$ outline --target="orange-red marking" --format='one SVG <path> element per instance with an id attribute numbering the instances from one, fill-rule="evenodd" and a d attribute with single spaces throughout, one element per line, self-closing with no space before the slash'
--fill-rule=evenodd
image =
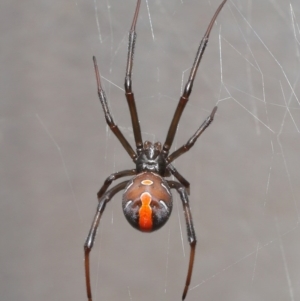
<path id="1" fill-rule="evenodd" d="M 145 232 L 153 230 L 152 229 L 152 209 L 150 206 L 151 201 L 152 197 L 151 196 L 148 192 L 145 192 L 141 194 L 141 199 L 142 205 L 139 210 L 139 226 L 141 231 L 145 231 Z"/>
<path id="2" fill-rule="evenodd" d="M 147 185 L 148 186 L 153 184 L 153 181 L 152 181 L 148 179 L 141 181 L 142 186 L 143 185 Z"/>

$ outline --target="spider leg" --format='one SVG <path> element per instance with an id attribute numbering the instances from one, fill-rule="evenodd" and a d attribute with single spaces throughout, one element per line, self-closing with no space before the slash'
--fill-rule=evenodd
<path id="1" fill-rule="evenodd" d="M 129 181 L 125 181 L 118 184 L 105 193 L 99 200 L 96 213 L 92 224 L 88 235 L 84 245 L 84 252 L 85 270 L 86 284 L 87 296 L 89 301 L 92 301 L 92 297 L 90 279 L 90 272 L 89 255 L 94 243 L 97 230 L 100 220 L 101 217 L 106 205 L 116 193 L 125 188 L 128 182 Z"/>
<path id="2" fill-rule="evenodd" d="M 124 136 L 118 127 L 114 122 L 109 109 L 108 106 L 105 93 L 101 85 L 99 70 L 95 56 L 93 56 L 93 59 L 96 77 L 97 82 L 98 96 L 104 112 L 106 121 L 107 124 L 118 139 L 129 155 L 133 160 L 135 162 L 137 155 L 136 154 L 129 143 Z"/>
<path id="3" fill-rule="evenodd" d="M 182 146 L 172 153 L 167 159 L 168 162 L 172 162 L 173 161 L 180 156 L 189 150 L 195 143 L 199 137 L 209 125 L 210 125 L 214 118 L 217 108 L 217 106 L 215 106 L 211 113 L 206 119 L 195 133 L 187 142 L 187 143 Z"/>
<path id="4" fill-rule="evenodd" d="M 125 170 L 117 172 L 112 174 L 108 177 L 107 178 L 104 182 L 104 183 L 101 188 L 97 194 L 98 199 L 102 198 L 101 197 L 105 192 L 111 184 L 114 181 L 122 177 L 136 175 L 136 169 L 132 169 L 130 170 Z"/>
<path id="5" fill-rule="evenodd" d="M 185 285 L 184 292 L 183 290 L 182 300 L 184 300 L 187 294 L 193 270 L 194 258 L 195 257 L 196 243 L 197 242 L 195 233 L 193 223 L 192 217 L 189 205 L 189 201 L 186 189 L 183 185 L 175 181 L 167 181 L 170 187 L 176 189 L 180 196 L 182 202 L 185 215 L 186 224 L 187 228 L 187 235 L 190 246 L 190 256 L 188 270 Z"/>
<path id="6" fill-rule="evenodd" d="M 167 167 L 167 168 L 174 177 L 186 188 L 188 195 L 190 195 L 190 184 L 177 170 L 172 164 L 169 164 Z"/>
<path id="7" fill-rule="evenodd" d="M 135 29 L 139 11 L 141 0 L 138 0 L 137 3 L 135 13 L 133 19 L 131 28 L 129 32 L 128 50 L 127 59 L 127 64 L 125 80 L 124 87 L 125 85 L 125 94 L 129 108 L 130 112 L 133 129 L 136 146 L 137 151 L 138 155 L 142 151 L 143 145 L 140 126 L 136 107 L 135 103 L 134 94 L 132 91 L 132 82 L 131 78 L 132 74 L 133 60 L 134 52 L 136 37 L 136 33 Z"/>
<path id="8" fill-rule="evenodd" d="M 201 41 L 199 46 L 197 52 L 189 77 L 182 95 L 180 99 L 169 128 L 167 136 L 165 142 L 163 146 L 163 153 L 166 158 L 168 154 L 174 139 L 178 124 L 181 117 L 183 111 L 189 99 L 189 97 L 192 91 L 192 88 L 197 71 L 199 65 L 205 50 L 208 42 L 210 33 L 212 29 L 214 23 L 219 13 L 227 0 L 224 0 L 219 6 L 210 22 L 205 34 Z"/>

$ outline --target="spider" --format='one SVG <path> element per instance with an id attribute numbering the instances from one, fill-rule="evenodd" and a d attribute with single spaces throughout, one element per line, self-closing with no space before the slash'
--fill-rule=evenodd
<path id="1" fill-rule="evenodd" d="M 182 202 L 186 224 L 188 241 L 190 245 L 190 255 L 188 268 L 182 300 L 186 297 L 191 279 L 196 247 L 196 237 L 188 198 L 190 185 L 188 181 L 180 174 L 172 164 L 174 160 L 188 151 L 213 120 L 218 106 L 214 107 L 211 113 L 187 142 L 173 153 L 169 154 L 180 118 L 189 98 L 200 61 L 204 52 L 214 23 L 219 13 L 227 0 L 223 0 L 217 9 L 209 24 L 205 34 L 201 41 L 187 82 L 178 104 L 169 128 L 166 139 L 163 145 L 159 142 L 154 143 L 147 141 L 143 142 L 132 86 L 132 77 L 133 58 L 136 36 L 136 26 L 141 0 L 137 0 L 136 7 L 129 35 L 129 41 L 125 82 L 125 94 L 130 112 L 136 147 L 135 152 L 115 123 L 108 107 L 106 97 L 101 85 L 100 76 L 96 59 L 93 57 L 99 99 L 102 106 L 107 124 L 125 149 L 135 164 L 136 168 L 121 171 L 111 174 L 104 182 L 97 195 L 98 199 L 97 210 L 84 246 L 86 287 L 88 300 L 92 301 L 90 274 L 89 255 L 94 243 L 99 222 L 106 205 L 116 193 L 123 190 L 122 205 L 124 214 L 129 223 L 138 230 L 144 232 L 152 232 L 162 227 L 168 220 L 172 210 L 172 198 L 171 189 L 175 189 L 178 193 Z M 134 176 L 129 180 L 124 181 L 107 190 L 113 181 L 126 176 Z M 178 181 L 164 179 L 173 175 Z"/>

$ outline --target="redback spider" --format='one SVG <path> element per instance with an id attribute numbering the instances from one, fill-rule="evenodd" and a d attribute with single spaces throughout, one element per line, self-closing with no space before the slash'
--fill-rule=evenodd
<path id="1" fill-rule="evenodd" d="M 93 59 L 96 76 L 99 99 L 102 105 L 107 124 L 125 149 L 136 165 L 135 169 L 124 170 L 111 174 L 105 181 L 98 193 L 98 204 L 96 213 L 86 241 L 84 245 L 86 286 L 88 300 L 92 301 L 89 264 L 89 255 L 95 240 L 96 233 L 101 217 L 106 205 L 116 193 L 123 190 L 122 205 L 125 217 L 134 228 L 143 232 L 151 232 L 157 230 L 167 222 L 172 210 L 172 198 L 171 189 L 176 189 L 182 201 L 187 230 L 187 235 L 190 246 L 190 256 L 188 270 L 182 300 L 184 300 L 187 294 L 192 274 L 196 245 L 196 239 L 188 197 L 190 184 L 175 168 L 171 163 L 177 158 L 188 151 L 213 120 L 217 107 L 216 105 L 210 114 L 190 139 L 185 144 L 169 155 L 169 151 L 172 145 L 180 118 L 189 98 L 200 61 L 204 52 L 214 23 L 226 0 L 220 4 L 209 24 L 205 34 L 201 41 L 186 85 L 178 104 L 169 128 L 163 147 L 160 142 L 152 143 L 148 141 L 143 142 L 133 93 L 131 88 L 132 84 L 131 80 L 136 33 L 135 29 L 141 0 L 138 0 L 129 35 L 129 41 L 125 82 L 125 94 L 128 104 L 131 117 L 136 147 L 136 153 L 114 122 L 107 104 L 106 97 L 101 85 L 99 72 L 95 56 Z M 126 176 L 134 176 L 129 180 L 123 181 L 107 191 L 108 188 L 113 181 Z M 180 182 L 164 179 L 172 175 Z"/>

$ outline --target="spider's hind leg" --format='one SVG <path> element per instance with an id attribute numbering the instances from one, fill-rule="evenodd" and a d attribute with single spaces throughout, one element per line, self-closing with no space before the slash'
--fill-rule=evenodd
<path id="1" fill-rule="evenodd" d="M 190 184 L 177 170 L 172 164 L 169 164 L 167 168 L 167 170 L 182 184 L 186 189 L 189 196 L 190 194 Z"/>
<path id="2" fill-rule="evenodd" d="M 90 270 L 89 255 L 92 248 L 95 240 L 96 234 L 100 221 L 101 217 L 106 205 L 116 193 L 125 188 L 129 181 L 125 181 L 118 184 L 105 193 L 99 200 L 96 213 L 93 221 L 88 235 L 84 245 L 84 254 L 85 270 L 86 284 L 87 296 L 89 301 L 92 301 L 92 297 L 90 279 Z"/>
<path id="3" fill-rule="evenodd" d="M 170 187 L 171 188 L 176 189 L 180 196 L 183 206 L 186 223 L 188 241 L 190 245 L 190 256 L 188 269 L 185 286 L 182 297 L 182 300 L 184 300 L 187 294 L 191 279 L 193 270 L 194 261 L 197 239 L 196 241 L 196 236 L 193 224 L 193 222 L 190 208 L 189 203 L 188 195 L 186 190 L 183 185 L 175 181 L 167 181 Z"/>
<path id="4" fill-rule="evenodd" d="M 128 170 L 125 170 L 117 172 L 112 174 L 108 177 L 107 178 L 104 182 L 102 186 L 97 194 L 98 200 L 100 200 L 100 199 L 105 192 L 111 184 L 114 181 L 122 177 L 128 176 L 132 176 L 137 174 L 136 169 L 132 169 Z"/>

